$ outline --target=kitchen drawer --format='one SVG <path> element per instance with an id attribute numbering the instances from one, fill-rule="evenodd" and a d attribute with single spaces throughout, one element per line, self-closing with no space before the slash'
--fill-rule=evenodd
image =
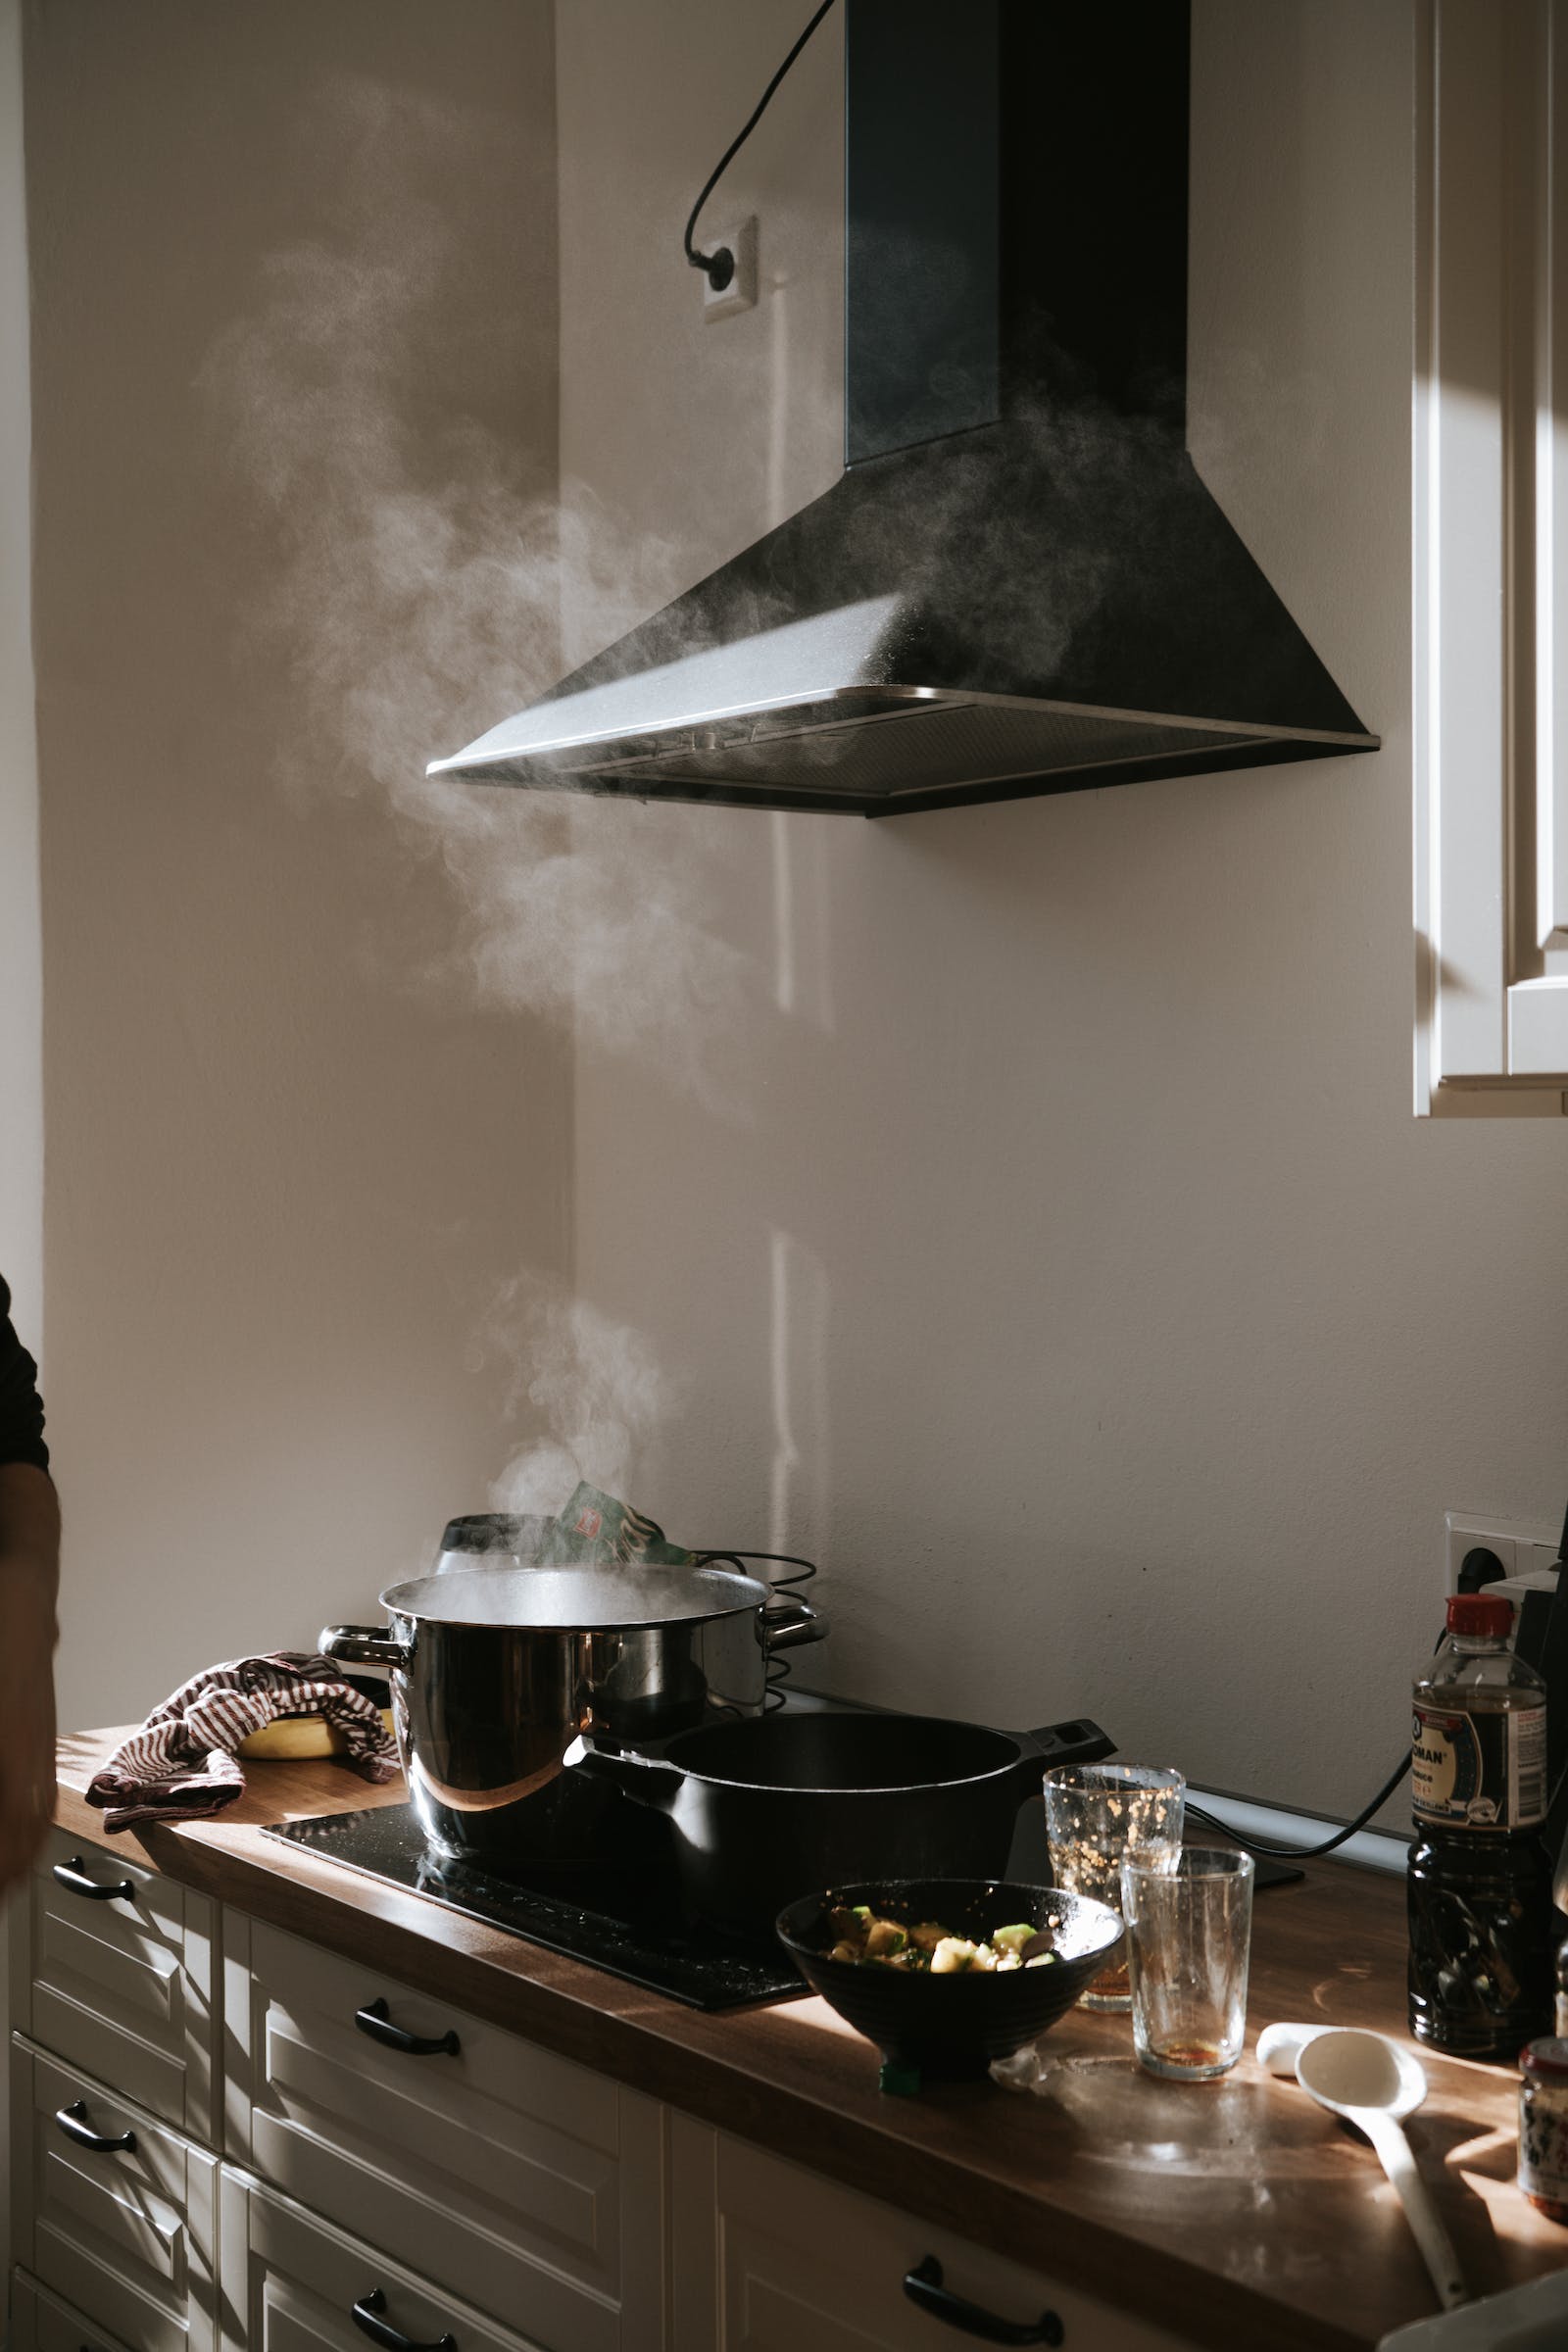
<path id="1" fill-rule="evenodd" d="M 1048 2310 L 1056 2314 L 1062 2333 L 1039 2339 L 1062 2343 L 1065 2352 L 1194 2352 L 1191 2343 L 909 2216 L 683 2116 L 673 2117 L 670 2154 L 674 2230 L 673 2340 L 681 2352 L 954 2352 L 972 2337 L 958 2325 L 919 2310 L 904 2293 L 905 2275 L 935 2256 L 946 2289 L 1007 2323 L 1036 2325 Z"/>
<path id="2" fill-rule="evenodd" d="M 91 2080 L 14 2037 L 12 2048 L 12 2154 L 18 2259 L 31 2276 L 133 2352 L 215 2352 L 215 2231 L 217 2159 Z M 62 2126 L 61 2113 L 81 2104 L 80 2121 L 102 2136 L 133 2135 L 129 2148 L 95 2150 L 79 2145 Z"/>
<path id="3" fill-rule="evenodd" d="M 178 1886 L 135 1862 L 122 1848 L 104 1848 L 55 1831 L 31 1875 L 27 1900 L 14 1906 L 12 1933 L 13 2022 L 34 2041 L 119 2089 L 143 2107 L 198 2139 L 214 2138 L 214 1907 L 205 1896 Z M 93 1887 L 127 1887 L 107 1899 L 88 1890 Z"/>
<path id="4" fill-rule="evenodd" d="M 662 2201 L 663 2124 L 657 2104 L 549 2051 L 232 1910 L 224 1913 L 226 2077 L 225 2153 L 308 2208 L 554 2352 L 653 2352 L 662 2342 Z M 356 2013 L 384 2001 L 390 2026 L 437 2043 L 455 2034 L 458 2048 L 417 2055 L 385 2045 L 356 2026 Z"/>
<path id="5" fill-rule="evenodd" d="M 13 2273 L 7 2352 L 125 2352 L 125 2346 L 20 2269 Z"/>
<path id="6" fill-rule="evenodd" d="M 354 2306 L 378 2296 L 381 2322 L 417 2345 L 434 2346 L 449 2338 L 455 2352 L 537 2352 L 526 2337 L 503 2328 L 396 2262 L 294 2206 L 274 2192 L 225 2165 L 220 2187 L 222 2352 L 367 2352 L 368 2338 L 353 2319 Z"/>

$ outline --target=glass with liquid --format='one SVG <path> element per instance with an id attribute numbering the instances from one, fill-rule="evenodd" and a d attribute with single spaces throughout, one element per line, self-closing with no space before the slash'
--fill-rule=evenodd
<path id="1" fill-rule="evenodd" d="M 1121 1916 L 1121 1863 L 1130 1854 L 1153 1868 L 1172 1869 L 1181 1846 L 1185 1798 L 1185 1778 L 1174 1769 L 1113 1764 L 1052 1767 L 1043 1777 L 1047 1831 L 1054 1883 L 1067 1890 L 1094 1898 Z M 1092 2010 L 1126 2012 L 1133 2004 L 1124 1945 L 1122 1955 L 1091 1983 L 1078 2004 Z"/>
<path id="2" fill-rule="evenodd" d="M 1122 1865 L 1122 1898 L 1131 1980 L 1134 2045 L 1146 2070 L 1168 2080 L 1209 2081 L 1233 2068 L 1244 2047 L 1254 1865 L 1250 1856 L 1231 1849 L 1186 1848 L 1171 1868 L 1153 1867 L 1130 1854 Z"/>

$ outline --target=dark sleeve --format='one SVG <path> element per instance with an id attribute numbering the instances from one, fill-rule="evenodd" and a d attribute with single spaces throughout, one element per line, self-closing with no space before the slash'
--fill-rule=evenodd
<path id="1" fill-rule="evenodd" d="M 21 1344 L 10 1321 L 10 1294 L 7 1284 L 0 1278 L 0 1465 L 30 1464 L 47 1472 L 50 1458 L 43 1435 L 44 1413 L 36 1383 L 36 1364 Z"/>

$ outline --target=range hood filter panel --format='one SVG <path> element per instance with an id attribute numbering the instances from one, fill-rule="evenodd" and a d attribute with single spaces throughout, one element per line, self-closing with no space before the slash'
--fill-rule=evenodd
<path id="1" fill-rule="evenodd" d="M 956 774 L 976 801 L 1052 790 L 1057 773 L 1081 789 L 1099 767 L 1107 783 L 1118 782 L 1125 763 L 1237 754 L 1266 741 L 1253 733 L 1156 722 L 1138 716 L 932 696 L 901 702 L 885 696 L 875 723 L 858 694 L 854 714 L 834 716 L 831 705 L 814 704 L 798 712 L 771 710 L 757 719 L 678 730 L 678 745 L 647 739 L 635 754 L 607 764 L 583 745 L 548 758 L 500 761 L 491 772 L 494 782 L 700 800 L 753 800 L 760 787 L 798 791 L 824 805 L 861 814 L 888 813 L 930 792 L 949 800 Z"/>

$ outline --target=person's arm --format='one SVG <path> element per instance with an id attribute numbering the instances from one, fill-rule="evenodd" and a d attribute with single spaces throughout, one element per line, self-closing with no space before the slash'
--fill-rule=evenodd
<path id="1" fill-rule="evenodd" d="M 27 1870 L 48 1833 L 55 1801 L 55 1720 L 53 1679 L 60 1519 L 57 1495 L 48 1474 L 30 1463 L 0 1464 L 0 1894 Z"/>
<path id="2" fill-rule="evenodd" d="M 59 1502 L 50 1476 L 34 1366 L 10 1325 L 7 1286 L 0 1280 L 0 1894 L 25 1871 L 45 1838 L 52 1815 L 55 1792 L 55 1733 L 53 1676 L 60 1528 Z"/>

